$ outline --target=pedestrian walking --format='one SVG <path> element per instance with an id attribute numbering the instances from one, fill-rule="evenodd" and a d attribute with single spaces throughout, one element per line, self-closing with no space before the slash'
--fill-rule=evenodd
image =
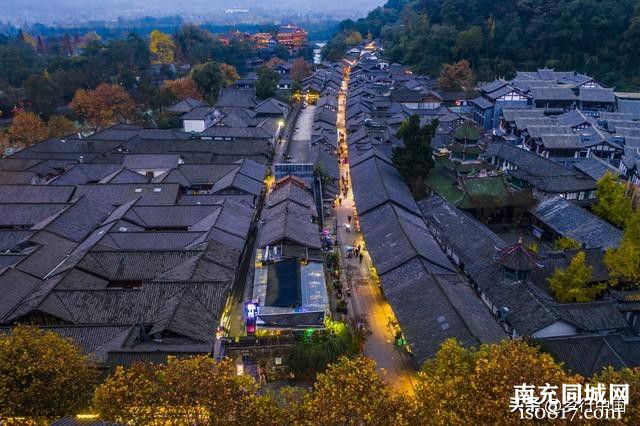
<path id="1" fill-rule="evenodd" d="M 341 196 L 338 200 L 340 207 L 342 204 L 342 199 Z"/>
<path id="2" fill-rule="evenodd" d="M 351 223 L 351 220 L 352 218 L 349 214 L 348 216 L 348 222 Z"/>
<path id="3" fill-rule="evenodd" d="M 362 263 L 363 259 L 363 254 L 361 253 L 359 253 L 359 263 Z"/>

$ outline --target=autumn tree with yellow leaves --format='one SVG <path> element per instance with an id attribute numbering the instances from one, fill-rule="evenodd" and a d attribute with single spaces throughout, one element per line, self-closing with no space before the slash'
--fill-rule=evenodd
<path id="1" fill-rule="evenodd" d="M 640 368 L 625 368 L 620 370 L 616 370 L 611 367 L 606 367 L 602 372 L 595 374 L 590 383 L 617 384 L 629 384 L 629 403 L 621 419 L 615 421 L 614 424 L 635 425 L 640 425 Z M 607 422 L 610 424 L 613 422 Z"/>
<path id="2" fill-rule="evenodd" d="M 149 49 L 152 55 L 153 63 L 164 64 L 170 64 L 174 62 L 175 44 L 171 36 L 158 30 L 153 30 L 150 35 Z"/>
<path id="3" fill-rule="evenodd" d="M 136 105 L 131 97 L 125 89 L 118 85 L 111 85 L 103 83 L 93 90 L 78 89 L 70 105 L 73 111 L 86 122 L 89 126 L 95 130 L 107 127 L 119 123 L 128 122 L 134 119 Z"/>
<path id="4" fill-rule="evenodd" d="M 605 252 L 604 261 L 608 269 L 611 279 L 613 285 L 621 285 L 634 288 L 640 287 L 640 212 L 635 212 L 629 217 L 620 245 L 616 248 L 610 248 Z"/>
<path id="5" fill-rule="evenodd" d="M 596 201 L 592 206 L 592 210 L 595 214 L 617 226 L 624 227 L 632 214 L 633 210 L 631 198 L 627 193 L 627 189 L 624 184 L 620 183 L 617 176 L 607 171 L 597 182 Z"/>
<path id="6" fill-rule="evenodd" d="M 556 269 L 548 280 L 549 285 L 556 299 L 562 303 L 580 303 L 593 301 L 607 286 L 603 284 L 591 284 L 591 280 L 593 273 L 593 268 L 586 263 L 586 255 L 584 251 L 578 251 L 573 257 L 567 268 L 560 268 Z"/>
<path id="7" fill-rule="evenodd" d="M 510 399 L 514 392 L 514 386 L 524 384 L 543 385 L 547 383 L 561 387 L 563 383 L 582 383 L 582 377 L 569 374 L 548 355 L 522 341 L 505 340 L 499 344 L 483 345 L 478 349 L 465 348 L 452 339 L 444 342 L 436 357 L 426 363 L 418 376 L 416 391 L 415 421 L 424 423 L 427 418 L 430 425 L 450 425 L 459 424 L 500 425 L 523 424 L 518 415 L 509 412 Z"/>
<path id="8" fill-rule="evenodd" d="M 8 130 L 7 135 L 10 143 L 13 147 L 20 148 L 24 148 L 46 139 L 48 135 L 47 127 L 37 114 L 26 111 L 19 111 L 14 117 L 11 125 Z"/>
<path id="9" fill-rule="evenodd" d="M 0 424 L 4 424 L 2 419 L 18 417 L 26 417 L 39 421 L 75 414 L 86 406 L 91 397 L 97 374 L 88 359 L 72 341 L 52 332 L 30 327 L 19 326 L 12 329 L 8 335 L 0 335 Z"/>
<path id="10" fill-rule="evenodd" d="M 257 385 L 251 376 L 237 376 L 234 363 L 228 359 L 218 362 L 208 356 L 197 356 L 179 360 L 171 357 L 165 365 L 159 365 L 138 363 L 127 369 L 120 367 L 102 384 L 95 390 L 94 407 L 103 419 L 133 425 L 187 424 L 192 425 L 235 425 L 258 424 L 267 422 L 271 416 L 277 416 L 276 409 L 270 401 L 268 396 L 262 397 L 257 394 Z"/>
<path id="11" fill-rule="evenodd" d="M 220 63 L 220 71 L 222 76 L 223 84 L 226 88 L 230 86 L 241 78 L 235 66 L 224 63 Z"/>
<path id="12" fill-rule="evenodd" d="M 301 405 L 301 418 L 295 423 L 307 425 L 329 426 L 334 425 L 409 425 L 410 403 L 411 399 L 407 396 L 396 393 L 386 384 L 377 371 L 375 361 L 361 356 L 353 359 L 343 357 L 336 363 L 328 366 L 327 370 L 323 373 L 318 374 L 317 379 L 312 392 L 306 395 Z"/>

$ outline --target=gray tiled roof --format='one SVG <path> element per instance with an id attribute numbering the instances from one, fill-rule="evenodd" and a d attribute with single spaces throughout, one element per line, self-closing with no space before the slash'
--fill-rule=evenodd
<path id="1" fill-rule="evenodd" d="M 589 377 L 601 371 L 604 367 L 611 366 L 618 369 L 638 367 L 640 363 L 640 342 L 638 338 L 621 334 L 602 336 L 578 336 L 543 339 L 539 341 L 543 350 L 551 354 L 558 362 L 562 362 L 565 368 L 574 373 Z"/>
<path id="2" fill-rule="evenodd" d="M 506 143 L 493 143 L 488 145 L 483 157 L 496 157 L 507 161 L 517 168 L 508 171 L 509 174 L 526 181 L 539 190 L 544 192 L 557 193 L 596 190 L 596 181 L 586 175 L 581 174 L 577 170 L 566 167 L 559 163 L 526 150 Z"/>
<path id="3" fill-rule="evenodd" d="M 355 200 L 359 214 L 363 214 L 389 201 L 390 201 L 412 212 L 419 213 L 417 206 L 409 189 L 399 173 L 389 161 L 378 155 L 372 155 L 355 163 L 351 160 L 351 175 L 353 183 Z"/>
<path id="4" fill-rule="evenodd" d="M 5 203 L 27 203 L 31 204 L 40 203 L 65 203 L 69 201 L 74 193 L 76 187 L 70 186 L 61 186 L 33 185 L 0 185 L 0 200 Z"/>
<path id="5" fill-rule="evenodd" d="M 530 213 L 552 229 L 560 235 L 574 239 L 582 243 L 588 248 L 600 248 L 604 249 L 618 246 L 623 233 L 618 229 L 591 213 L 577 205 L 559 196 L 549 196 L 539 201 L 537 205 L 530 209 Z"/>

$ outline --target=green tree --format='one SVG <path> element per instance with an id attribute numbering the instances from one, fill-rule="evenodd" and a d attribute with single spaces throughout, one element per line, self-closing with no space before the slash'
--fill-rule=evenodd
<path id="1" fill-rule="evenodd" d="M 478 26 L 473 26 L 467 30 L 459 33 L 454 48 L 453 46 L 454 53 L 460 57 L 467 58 L 472 60 L 476 58 L 482 49 L 484 44 L 483 37 L 482 28 Z"/>
<path id="2" fill-rule="evenodd" d="M 264 99 L 268 98 L 274 95 L 279 78 L 279 74 L 265 66 L 262 66 L 257 70 L 258 80 L 256 83 L 256 94 L 259 98 Z"/>
<path id="3" fill-rule="evenodd" d="M 54 115 L 49 118 L 47 125 L 48 133 L 48 138 L 59 138 L 75 133 L 77 129 L 74 123 L 70 120 L 63 116 L 58 115 Z"/>
<path id="4" fill-rule="evenodd" d="M 555 240 L 552 247 L 556 250 L 577 250 L 583 247 L 580 242 L 576 240 L 569 237 L 562 237 Z"/>
<path id="5" fill-rule="evenodd" d="M 24 90 L 26 95 L 30 102 L 32 110 L 42 117 L 46 119 L 51 115 L 60 104 L 61 100 L 59 90 L 54 81 L 50 78 L 49 73 L 45 71 L 43 74 L 35 75 L 31 75 L 24 84 Z"/>
<path id="6" fill-rule="evenodd" d="M 605 252 L 604 262 L 608 269 L 613 285 L 620 284 L 635 287 L 640 286 L 640 212 L 635 212 L 631 216 L 624 231 L 622 239 L 619 247 L 610 249 Z"/>
<path id="7" fill-rule="evenodd" d="M 439 124 L 437 120 L 433 120 L 432 122 L 421 127 L 419 115 L 412 115 L 409 119 L 405 120 L 397 132 L 397 136 L 403 140 L 404 146 L 395 148 L 393 151 L 392 159 L 396 167 L 405 180 L 410 184 L 415 195 L 420 197 L 424 191 L 424 181 L 433 167 L 434 163 L 432 156 L 431 142 Z"/>
<path id="8" fill-rule="evenodd" d="M 584 302 L 593 301 L 596 296 L 607 286 L 603 284 L 594 285 L 590 285 L 593 271 L 593 267 L 586 265 L 586 254 L 582 251 L 578 251 L 572 259 L 569 266 L 565 269 L 558 268 L 548 280 L 551 290 L 558 301 L 563 303 Z"/>
<path id="9" fill-rule="evenodd" d="M 193 25 L 185 25 L 179 29 L 174 37 L 176 43 L 177 59 L 182 62 L 194 65 L 213 60 L 213 49 L 214 39 L 210 32 Z"/>
<path id="10" fill-rule="evenodd" d="M 216 62 L 209 61 L 203 64 L 200 64 L 194 67 L 191 73 L 191 77 L 194 81 L 207 100 L 214 103 L 219 94 L 220 89 L 223 87 L 223 76 L 220 69 L 220 65 Z"/>
<path id="11" fill-rule="evenodd" d="M 597 181 L 596 201 L 592 207 L 593 212 L 604 219 L 620 227 L 624 227 L 627 221 L 631 217 L 632 211 L 632 205 L 630 197 L 626 197 L 626 190 L 624 185 L 619 183 L 617 177 L 607 171 L 604 176 Z"/>
<path id="12" fill-rule="evenodd" d="M 291 370 L 297 377 L 312 380 L 318 372 L 324 371 L 329 364 L 335 362 L 342 356 L 352 356 L 357 354 L 360 350 L 361 338 L 354 329 L 342 322 L 327 319 L 325 322 L 326 332 L 315 332 L 296 343 L 290 355 L 289 362 Z"/>
<path id="13" fill-rule="evenodd" d="M 72 341 L 61 337 L 55 333 L 31 327 L 17 326 L 8 334 L 0 336 L 0 420 L 10 417 L 27 417 L 33 419 L 53 419 L 68 415 L 75 415 L 79 409 L 84 408 L 90 399 L 97 376 L 97 372 L 91 365 L 88 359 Z"/>

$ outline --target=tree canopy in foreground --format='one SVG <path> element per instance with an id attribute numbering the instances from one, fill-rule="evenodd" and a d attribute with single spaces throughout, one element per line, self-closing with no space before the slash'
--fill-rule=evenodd
<path id="1" fill-rule="evenodd" d="M 57 334 L 36 328 L 19 326 L 6 335 L 0 334 L 0 420 L 12 417 L 28 417 L 36 419 L 49 419 L 77 413 L 89 401 L 97 375 L 87 358 L 71 340 L 62 338 Z"/>
<path id="2" fill-rule="evenodd" d="M 260 388 L 251 376 L 237 376 L 234 362 L 228 358 L 219 362 L 205 355 L 180 359 L 170 358 L 166 364 L 137 363 L 127 368 L 119 367 L 96 388 L 91 408 L 102 420 L 131 425 L 218 425 L 239 426 L 248 424 L 321 426 L 326 425 L 383 426 L 483 424 L 499 425 L 522 424 L 519 414 L 509 412 L 515 385 L 558 386 L 559 396 L 563 384 L 629 383 L 630 387 L 630 402 L 621 422 L 610 424 L 640 424 L 640 369 L 605 369 L 590 379 L 569 373 L 549 355 L 524 341 L 505 340 L 498 344 L 488 344 L 475 348 L 466 348 L 453 339 L 444 342 L 434 359 L 428 361 L 414 379 L 415 393 L 411 395 L 395 391 L 385 380 L 385 373 L 378 370 L 374 361 L 363 356 L 341 357 L 317 375 L 313 387 Z M 71 342 L 52 333 L 29 327 L 17 327 L 9 334 L 0 338 L 0 422 L 9 417 L 22 416 L 39 423 L 86 410 L 85 404 L 92 392 L 95 375 L 90 363 Z"/>

